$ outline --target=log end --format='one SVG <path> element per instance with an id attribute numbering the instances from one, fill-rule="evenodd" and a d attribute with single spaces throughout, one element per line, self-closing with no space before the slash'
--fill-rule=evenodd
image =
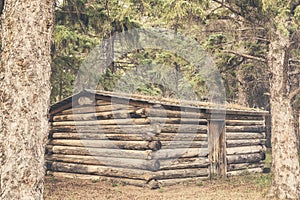
<path id="1" fill-rule="evenodd" d="M 151 143 L 150 141 L 148 145 L 149 149 L 150 149 L 154 151 L 157 151 L 161 149 L 162 145 L 160 141 L 151 141 Z"/>
<path id="2" fill-rule="evenodd" d="M 81 105 L 91 105 L 95 104 L 95 100 L 91 98 L 86 96 L 81 96 L 83 97 L 79 97 L 78 100 L 78 104 Z"/>
<path id="3" fill-rule="evenodd" d="M 151 189 L 159 189 L 161 187 L 158 181 L 154 179 L 150 180 L 147 184 L 147 186 Z"/>

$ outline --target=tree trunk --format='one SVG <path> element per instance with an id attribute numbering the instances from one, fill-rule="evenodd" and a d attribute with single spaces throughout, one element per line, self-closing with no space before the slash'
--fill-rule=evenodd
<path id="1" fill-rule="evenodd" d="M 51 41 L 53 26 L 53 12 L 54 10 L 53 1 L 49 0 L 26 0 L 20 1 L 12 0 L 5 2 L 1 23 L 2 27 L 1 36 L 2 41 L 0 73 L 0 146 L 1 158 L 0 173 L 1 177 L 0 194 L 0 199 L 6 200 L 15 199 L 43 199 L 44 156 L 45 143 L 48 130 L 48 122 L 47 115 L 49 106 L 50 92 L 50 75 L 51 69 L 50 64 L 51 60 L 50 53 Z"/>
<path id="2" fill-rule="evenodd" d="M 272 74 L 272 77 L 270 81 L 270 91 L 271 95 L 270 97 L 272 120 L 272 151 L 273 161 L 272 165 L 273 175 L 274 175 L 272 184 L 271 195 L 275 196 L 281 199 L 300 199 L 299 188 L 299 167 L 297 147 L 297 136 L 296 138 L 292 107 L 288 95 L 287 82 L 289 51 L 289 38 L 278 31 L 277 36 L 271 41 L 270 48 L 268 55 L 268 62 L 269 68 Z"/>
<path id="3" fill-rule="evenodd" d="M 238 103 L 239 105 L 248 106 L 248 100 L 247 102 L 248 97 L 246 87 L 246 80 L 245 82 L 244 77 L 243 66 L 239 66 L 236 73 L 237 73 L 236 75 L 238 83 Z"/>

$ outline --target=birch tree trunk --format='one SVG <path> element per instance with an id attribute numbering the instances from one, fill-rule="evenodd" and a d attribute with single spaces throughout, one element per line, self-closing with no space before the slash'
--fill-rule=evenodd
<path id="1" fill-rule="evenodd" d="M 50 52 L 53 24 L 54 1 L 50 0 L 6 0 L 1 18 L 2 29 L 1 34 L 2 43 L 0 73 L 0 149 L 1 156 L 0 175 L 0 199 L 6 200 L 23 199 L 43 199 L 44 156 L 45 143 L 48 130 L 48 121 L 47 116 L 49 104 L 50 92 L 50 74 L 51 70 L 50 63 L 51 61 Z"/>
<path id="2" fill-rule="evenodd" d="M 271 192 L 271 196 L 275 196 L 281 199 L 300 199 L 299 177 L 299 167 L 297 147 L 297 139 L 295 131 L 293 112 L 288 93 L 288 86 L 287 82 L 289 51 L 290 44 L 288 36 L 286 36 L 277 32 L 271 42 L 268 57 L 268 63 L 272 76 L 270 82 L 270 91 L 271 95 L 270 98 L 272 118 L 272 153 L 273 159 L 272 168 L 274 177 Z"/>

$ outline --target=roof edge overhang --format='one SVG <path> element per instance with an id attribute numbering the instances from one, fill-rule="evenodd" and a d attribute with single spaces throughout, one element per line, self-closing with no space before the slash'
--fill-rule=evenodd
<path id="1" fill-rule="evenodd" d="M 87 96 L 97 99 L 106 98 L 110 98 L 128 101 L 133 101 L 141 103 L 146 103 L 152 105 L 157 104 L 161 104 L 166 106 L 187 108 L 204 110 L 208 114 L 219 114 L 217 113 L 224 114 L 224 113 L 231 114 L 235 114 L 240 113 L 238 114 L 253 115 L 264 115 L 264 116 L 269 114 L 269 112 L 264 110 L 244 107 L 241 106 L 240 109 L 234 108 L 230 106 L 205 102 L 196 101 L 192 101 L 173 99 L 162 98 L 152 97 L 141 95 L 130 94 L 122 93 L 117 93 L 105 91 L 99 91 L 87 89 L 83 90 L 54 104 L 50 107 L 49 114 L 54 115 L 63 110 L 72 108 L 75 104 L 75 103 L 80 97 Z"/>

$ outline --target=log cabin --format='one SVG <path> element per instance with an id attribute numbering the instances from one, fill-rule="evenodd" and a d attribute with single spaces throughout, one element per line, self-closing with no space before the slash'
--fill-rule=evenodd
<path id="1" fill-rule="evenodd" d="M 254 172 L 262 172 L 265 158 L 265 117 L 268 113 L 266 111 L 230 105 L 224 107 L 206 102 L 187 101 L 108 92 L 87 90 L 78 93 L 55 104 L 50 109 L 50 118 L 51 128 L 46 149 L 46 160 L 47 174 L 60 177 L 105 180 L 139 186 L 157 188 L 182 182 L 209 179 L 215 176 L 223 176 L 236 175 L 245 171 Z"/>

